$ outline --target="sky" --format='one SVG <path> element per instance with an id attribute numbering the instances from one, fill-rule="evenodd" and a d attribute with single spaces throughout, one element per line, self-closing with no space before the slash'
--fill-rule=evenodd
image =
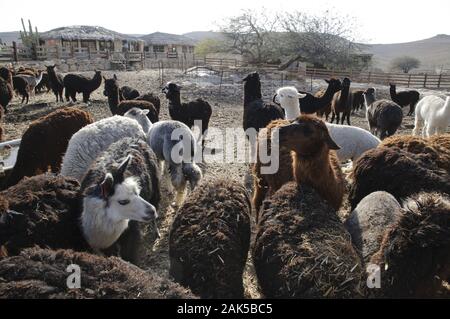
<path id="1" fill-rule="evenodd" d="M 243 9 L 258 9 L 263 7 L 270 11 L 281 11 L 298 10 L 316 14 L 330 8 L 344 15 L 357 17 L 357 40 L 367 43 L 397 43 L 424 39 L 440 34 L 450 34 L 450 24 L 448 18 L 450 1 L 446 0 L 375 0 L 342 0 L 338 1 L 322 0 L 195 0 L 167 0 L 163 1 L 147 0 L 78 0 L 69 2 L 50 0 L 25 0 L 17 1 L 0 0 L 0 13 L 6 12 L 0 21 L 0 32 L 21 30 L 20 18 L 31 19 L 33 25 L 37 26 L 40 32 L 63 26 L 74 25 L 99 25 L 118 32 L 130 34 L 148 34 L 156 31 L 180 34 L 192 31 L 203 31 L 216 30 L 226 17 L 237 15 Z"/>

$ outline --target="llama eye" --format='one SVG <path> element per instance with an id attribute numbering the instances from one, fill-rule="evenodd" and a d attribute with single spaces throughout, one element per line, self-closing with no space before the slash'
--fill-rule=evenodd
<path id="1" fill-rule="evenodd" d="M 125 206 L 123 205 L 128 205 L 130 202 L 130 200 L 119 200 L 118 202 L 119 204 Z"/>

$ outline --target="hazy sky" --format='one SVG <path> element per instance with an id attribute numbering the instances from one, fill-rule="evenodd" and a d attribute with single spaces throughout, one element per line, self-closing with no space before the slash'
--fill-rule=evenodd
<path id="1" fill-rule="evenodd" d="M 335 8 L 343 14 L 358 17 L 360 41 L 375 43 L 386 43 L 405 42 L 427 38 L 441 33 L 450 34 L 450 23 L 448 17 L 450 6 L 449 0 L 428 0 L 424 1 L 412 0 L 342 0 L 338 1 L 320 0 L 181 0 L 156 1 L 152 0 L 111 0 L 107 1 L 91 0 L 60 1 L 56 0 L 26 0 L 16 1 L 0 0 L 0 10 L 2 18 L 0 22 L 0 31 L 20 30 L 20 18 L 29 19 L 42 31 L 62 26 L 73 25 L 99 25 L 119 32 L 145 34 L 157 31 L 172 33 L 183 33 L 192 31 L 217 29 L 217 22 L 223 21 L 224 17 L 238 14 L 241 9 L 255 9 L 263 7 L 269 10 L 301 10 L 314 13 L 320 12 L 327 8 Z"/>

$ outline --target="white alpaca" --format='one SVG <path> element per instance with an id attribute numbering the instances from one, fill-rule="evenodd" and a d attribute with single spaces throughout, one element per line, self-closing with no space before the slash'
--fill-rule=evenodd
<path id="1" fill-rule="evenodd" d="M 450 96 L 445 100 L 438 96 L 430 95 L 432 96 L 427 96 L 420 100 L 416 107 L 415 116 L 415 126 L 412 133 L 414 135 L 418 135 L 421 128 L 422 128 L 422 137 L 429 137 L 434 134 L 441 134 L 445 133 L 446 129 L 450 124 Z"/>
<path id="2" fill-rule="evenodd" d="M 381 141 L 375 136 L 366 130 L 357 127 L 342 125 L 326 123 L 332 139 L 340 146 L 340 150 L 337 150 L 337 155 L 340 161 L 344 162 L 348 160 L 356 161 L 363 153 L 378 146 Z M 277 90 L 276 98 L 280 105 L 285 111 L 286 114 L 285 119 L 290 120 L 297 118 L 300 114 L 299 100 L 298 99 L 301 94 L 293 87 L 285 87 Z M 292 97 L 297 96 L 297 99 Z"/>

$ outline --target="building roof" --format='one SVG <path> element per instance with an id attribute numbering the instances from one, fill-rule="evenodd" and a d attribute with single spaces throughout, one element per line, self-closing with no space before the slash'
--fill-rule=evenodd
<path id="1" fill-rule="evenodd" d="M 157 32 L 142 36 L 139 38 L 143 40 L 149 45 L 185 45 L 194 46 L 196 42 L 192 39 L 188 37 L 180 35 L 165 33 L 160 32 Z"/>
<path id="2" fill-rule="evenodd" d="M 52 39 L 75 40 L 107 40 L 105 41 L 120 40 L 137 41 L 140 39 L 127 35 L 123 34 L 98 26 L 92 26 L 78 25 L 76 26 L 69 26 L 57 28 L 40 34 L 40 38 L 44 40 Z"/>

